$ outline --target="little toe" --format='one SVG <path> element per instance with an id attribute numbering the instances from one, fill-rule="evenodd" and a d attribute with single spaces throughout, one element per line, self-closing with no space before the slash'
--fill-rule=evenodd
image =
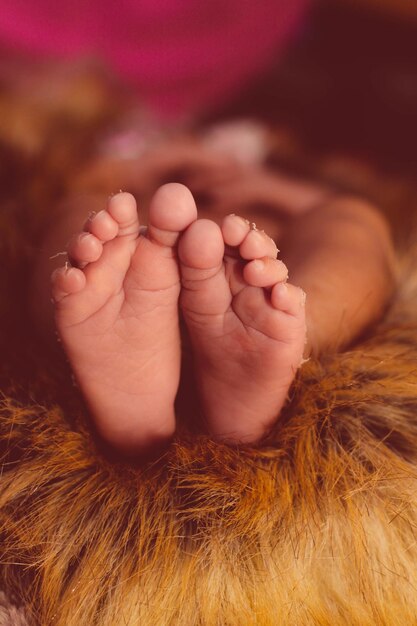
<path id="1" fill-rule="evenodd" d="M 118 231 L 117 235 L 120 237 L 125 237 L 131 239 L 136 239 L 138 236 L 140 227 L 136 201 L 132 194 L 124 192 L 120 192 L 109 199 L 107 207 L 107 211 L 108 213 L 118 225 Z"/>
<path id="2" fill-rule="evenodd" d="M 103 250 L 103 245 L 92 233 L 82 232 L 72 237 L 69 242 L 67 247 L 68 255 L 72 264 L 82 268 L 86 265 L 99 259 Z"/>
<path id="3" fill-rule="evenodd" d="M 271 295 L 271 303 L 274 308 L 294 316 L 298 315 L 305 308 L 306 294 L 302 289 L 289 283 L 278 283 L 272 288 Z"/>
<path id="4" fill-rule="evenodd" d="M 118 235 L 119 229 L 119 225 L 106 209 L 101 211 L 90 216 L 85 225 L 84 230 L 91 233 L 101 241 L 106 242 L 112 240 Z"/>
<path id="5" fill-rule="evenodd" d="M 267 234 L 262 231 L 251 229 L 243 241 L 239 246 L 239 252 L 241 257 L 246 260 L 257 259 L 265 257 L 270 257 L 275 259 L 278 253 L 278 249 L 275 243 Z"/>
<path id="6" fill-rule="evenodd" d="M 265 257 L 261 259 L 255 259 L 247 263 L 243 269 L 243 277 L 248 284 L 252 286 L 266 288 L 271 287 L 277 283 L 287 280 L 288 276 L 288 269 L 282 261 L 268 257 Z"/>
<path id="7" fill-rule="evenodd" d="M 160 187 L 156 192 L 152 199 L 149 210 L 149 223 L 147 231 L 147 237 L 152 241 L 162 246 L 174 246 L 177 242 L 180 233 L 186 229 L 189 225 L 197 219 L 197 210 L 194 199 L 190 191 L 186 186 L 176 183 L 169 183 Z"/>
<path id="8" fill-rule="evenodd" d="M 58 268 L 54 271 L 51 277 L 52 297 L 55 303 L 59 302 L 66 296 L 81 291 L 84 287 L 86 283 L 86 279 L 82 270 L 74 267 L 70 267 L 66 266 Z"/>

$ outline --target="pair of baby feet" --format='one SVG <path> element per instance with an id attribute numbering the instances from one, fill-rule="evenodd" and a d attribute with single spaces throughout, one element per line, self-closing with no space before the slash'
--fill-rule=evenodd
<path id="1" fill-rule="evenodd" d="M 68 245 L 70 264 L 55 271 L 51 279 L 57 328 L 79 385 L 87 401 L 98 431 L 111 444 L 127 454 L 139 454 L 170 439 L 175 430 L 175 401 L 180 379 L 181 351 L 179 316 L 181 311 L 189 334 L 202 410 L 210 433 L 228 442 L 255 442 L 265 434 L 278 416 L 302 357 L 305 344 L 304 293 L 287 282 L 287 268 L 277 257 L 277 249 L 273 240 L 236 215 L 226 216 L 221 227 L 211 220 L 197 219 L 197 210 L 191 192 L 183 185 L 172 183 L 160 187 L 150 203 L 148 228 L 140 226 L 136 203 L 132 195 L 122 192 L 110 198 L 106 209 L 89 217 L 82 232 L 74 236 Z"/>

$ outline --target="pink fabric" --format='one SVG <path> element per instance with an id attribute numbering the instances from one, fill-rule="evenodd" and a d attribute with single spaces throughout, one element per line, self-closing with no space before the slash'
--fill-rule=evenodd
<path id="1" fill-rule="evenodd" d="M 63 3 L 53 0 L 0 0 L 0 38 L 5 44 L 33 54 L 60 56 L 70 58 L 88 55 L 101 59 L 121 75 L 136 83 L 144 100 L 163 113 L 173 115 L 206 109 L 225 100 L 234 94 L 242 84 L 279 55 L 298 23 L 308 0 L 71 0 Z"/>

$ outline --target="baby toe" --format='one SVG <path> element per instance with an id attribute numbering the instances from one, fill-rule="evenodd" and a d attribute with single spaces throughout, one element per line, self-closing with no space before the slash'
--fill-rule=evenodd
<path id="1" fill-rule="evenodd" d="M 270 257 L 275 259 L 279 250 L 274 242 L 265 232 L 252 229 L 246 236 L 239 246 L 239 252 L 241 257 L 247 260 L 256 259 L 260 259 L 264 257 Z"/>
<path id="2" fill-rule="evenodd" d="M 271 295 L 271 301 L 272 305 L 275 309 L 280 310 L 291 315 L 296 316 L 302 312 L 305 306 L 306 296 L 305 292 L 300 288 L 288 283 L 278 283 L 272 288 Z"/>
<path id="3" fill-rule="evenodd" d="M 147 233 L 147 237 L 152 241 L 160 245 L 169 247 L 174 246 L 177 242 L 181 233 L 187 229 L 197 218 L 197 210 L 194 199 L 189 189 L 184 185 L 177 183 L 168 183 L 158 188 L 151 201 L 149 209 L 149 223 Z"/>
<path id="4" fill-rule="evenodd" d="M 288 276 L 288 269 L 282 261 L 268 257 L 265 257 L 260 259 L 255 259 L 247 263 L 243 269 L 243 276 L 246 282 L 251 286 L 264 288 L 271 287 L 277 283 L 287 280 Z"/>
<path id="5" fill-rule="evenodd" d="M 92 233 L 83 232 L 72 237 L 67 247 L 68 255 L 72 264 L 82 268 L 86 265 L 99 259 L 102 253 L 103 247 L 102 243 Z"/>
<path id="6" fill-rule="evenodd" d="M 103 242 L 109 241 L 115 238 L 118 234 L 119 226 L 115 219 L 111 216 L 107 210 L 103 210 L 90 216 L 85 225 L 84 230 L 94 235 L 98 239 Z"/>
<path id="7" fill-rule="evenodd" d="M 200 219 L 191 224 L 182 236 L 180 240 L 178 249 L 180 261 L 182 265 L 182 278 L 197 275 L 200 279 L 200 271 L 208 271 L 217 270 L 222 261 L 224 252 L 224 246 L 220 230 L 216 223 L 210 220 L 204 219 Z"/>
<path id="8" fill-rule="evenodd" d="M 81 291 L 84 287 L 86 283 L 86 279 L 84 273 L 80 269 L 66 265 L 66 266 L 58 268 L 53 272 L 51 279 L 52 298 L 56 303 L 61 301 L 66 296 Z"/>
<path id="9" fill-rule="evenodd" d="M 138 235 L 140 226 L 139 221 L 136 200 L 132 194 L 125 192 L 120 192 L 109 199 L 107 207 L 107 211 L 109 214 L 118 225 L 118 235 L 135 239 Z"/>
<path id="10" fill-rule="evenodd" d="M 234 214 L 231 214 L 226 216 L 223 220 L 221 228 L 224 241 L 228 246 L 240 246 L 250 231 L 251 227 L 249 222 L 243 218 Z"/>

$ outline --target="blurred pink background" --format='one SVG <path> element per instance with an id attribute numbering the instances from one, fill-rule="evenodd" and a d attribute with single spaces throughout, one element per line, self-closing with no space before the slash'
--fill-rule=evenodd
<path id="1" fill-rule="evenodd" d="M 277 59 L 299 26 L 309 0 L 118 0 L 75 0 L 60 4 L 53 0 L 14 0 L 12 4 L 6 0 L 0 0 L 0 39 L 3 46 L 33 55 L 69 58 L 88 57 L 103 62 L 114 71 L 136 85 L 143 101 L 165 117 L 173 117 L 209 109 L 214 105 L 221 105 L 234 95 L 248 80 Z"/>

